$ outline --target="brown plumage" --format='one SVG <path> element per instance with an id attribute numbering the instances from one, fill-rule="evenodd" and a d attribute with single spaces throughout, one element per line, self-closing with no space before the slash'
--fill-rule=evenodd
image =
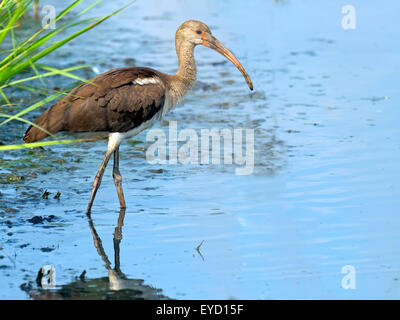
<path id="1" fill-rule="evenodd" d="M 43 113 L 34 123 L 53 134 L 61 131 L 76 132 L 126 132 L 151 119 L 164 106 L 166 92 L 159 73 L 154 70 L 147 68 L 130 67 L 111 70 L 94 78 L 72 90 L 69 94 Z M 30 125 L 23 138 L 25 142 L 33 142 L 41 140 L 49 136 L 46 132 Z M 142 85 L 133 82 L 137 79 L 158 79 L 157 83 L 149 83 Z"/>
<path id="2" fill-rule="evenodd" d="M 220 42 L 212 35 L 209 27 L 200 21 L 188 20 L 179 27 L 175 36 L 175 44 L 178 57 L 178 69 L 176 74 L 170 75 L 147 68 L 122 68 L 109 71 L 90 80 L 91 83 L 86 83 L 74 89 L 65 97 L 42 114 L 34 123 L 53 134 L 60 131 L 77 132 L 108 132 L 108 145 L 105 157 L 95 177 L 87 210 L 90 211 L 105 170 L 111 156 L 114 155 L 113 176 L 121 208 L 126 206 L 122 188 L 122 178 L 119 171 L 119 145 L 124 139 L 129 138 L 150 127 L 154 120 L 161 119 L 164 114 L 177 104 L 193 85 L 196 78 L 196 67 L 194 59 L 194 48 L 198 45 L 203 45 L 217 51 L 233 63 L 244 76 L 250 89 L 254 90 L 249 76 L 234 55 Z M 45 138 L 49 135 L 41 129 L 30 126 L 23 137 L 25 142 L 35 142 Z"/>

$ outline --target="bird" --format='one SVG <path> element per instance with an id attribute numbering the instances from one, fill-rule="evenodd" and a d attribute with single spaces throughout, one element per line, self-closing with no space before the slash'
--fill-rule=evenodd
<path id="1" fill-rule="evenodd" d="M 113 177 L 121 209 L 127 207 L 122 188 L 122 177 L 119 170 L 119 147 L 122 141 L 133 137 L 163 118 L 167 112 L 177 105 L 194 84 L 196 79 L 196 66 L 194 56 L 194 48 L 198 45 L 206 46 L 220 53 L 234 64 L 244 77 L 250 90 L 253 90 L 253 84 L 248 74 L 232 52 L 225 47 L 211 32 L 209 27 L 205 23 L 195 20 L 188 20 L 181 24 L 175 34 L 175 44 L 178 61 L 178 68 L 176 74 L 168 74 L 146 67 L 124 67 L 111 70 L 97 76 L 71 90 L 68 94 L 40 115 L 26 131 L 23 137 L 25 143 L 37 142 L 53 134 L 60 132 L 96 134 L 103 133 L 108 140 L 106 153 L 99 169 L 94 179 L 90 197 L 86 212 L 90 212 L 97 192 L 100 186 L 105 169 L 113 154 Z"/>

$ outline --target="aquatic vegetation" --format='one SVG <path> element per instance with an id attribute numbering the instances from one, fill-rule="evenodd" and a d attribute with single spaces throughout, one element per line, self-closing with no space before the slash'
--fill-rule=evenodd
<path id="1" fill-rule="evenodd" d="M 0 93 L 2 101 L 0 107 L 0 117 L 6 119 L 0 122 L 0 128 L 13 120 L 25 122 L 36 127 L 38 126 L 23 118 L 27 113 L 61 97 L 66 94 L 69 90 L 57 90 L 46 87 L 42 79 L 56 75 L 60 75 L 80 81 L 87 81 L 71 73 L 88 65 L 79 65 L 62 69 L 40 64 L 39 61 L 77 37 L 90 30 L 133 3 L 133 1 L 119 9 L 105 16 L 82 19 L 83 15 L 103 0 L 99 0 L 77 13 L 73 10 L 84 0 L 76 0 L 55 16 L 54 21 L 50 21 L 45 25 L 41 26 L 38 31 L 25 32 L 22 37 L 17 34 L 17 28 L 24 28 L 24 24 L 20 22 L 34 4 L 34 0 L 23 0 L 16 2 L 12 0 L 3 0 L 0 4 Z M 46 97 L 27 107 L 21 108 L 17 105 L 12 103 L 8 97 L 7 92 L 15 89 L 38 93 Z M 83 140 L 49 141 L 33 145 L 27 144 L 0 146 L 0 151 L 56 144 L 57 143 L 78 142 Z M 38 88 L 31 85 L 32 81 L 40 81 L 43 87 Z M 49 28 L 52 22 L 58 23 L 54 29 Z M 18 110 L 15 114 L 9 115 L 14 109 Z M 75 31 L 76 27 L 80 28 Z"/>

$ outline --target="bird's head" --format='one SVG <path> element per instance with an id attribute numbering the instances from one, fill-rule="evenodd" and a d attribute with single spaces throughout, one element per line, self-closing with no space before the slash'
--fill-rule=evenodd
<path id="1" fill-rule="evenodd" d="M 181 25 L 177 30 L 175 40 L 177 49 L 181 47 L 182 44 L 187 44 L 189 43 L 194 46 L 199 45 L 203 45 L 212 49 L 213 49 L 223 55 L 235 65 L 243 75 L 250 89 L 253 90 L 253 85 L 250 78 L 244 68 L 230 50 L 229 50 L 218 40 L 212 35 L 210 30 L 208 26 L 204 23 L 199 21 L 193 20 L 188 20 Z"/>

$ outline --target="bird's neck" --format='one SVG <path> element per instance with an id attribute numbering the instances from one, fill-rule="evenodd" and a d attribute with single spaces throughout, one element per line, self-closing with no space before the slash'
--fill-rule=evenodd
<path id="1" fill-rule="evenodd" d="M 178 48 L 177 46 L 178 64 L 178 70 L 176 76 L 185 82 L 193 84 L 196 79 L 196 67 L 194 57 L 194 45 L 189 42 L 182 42 Z"/>
<path id="2" fill-rule="evenodd" d="M 196 67 L 194 57 L 194 45 L 188 42 L 184 42 L 177 46 L 178 64 L 178 70 L 176 74 L 171 76 L 170 87 L 170 91 L 173 105 L 176 105 L 191 88 L 196 80 Z"/>

